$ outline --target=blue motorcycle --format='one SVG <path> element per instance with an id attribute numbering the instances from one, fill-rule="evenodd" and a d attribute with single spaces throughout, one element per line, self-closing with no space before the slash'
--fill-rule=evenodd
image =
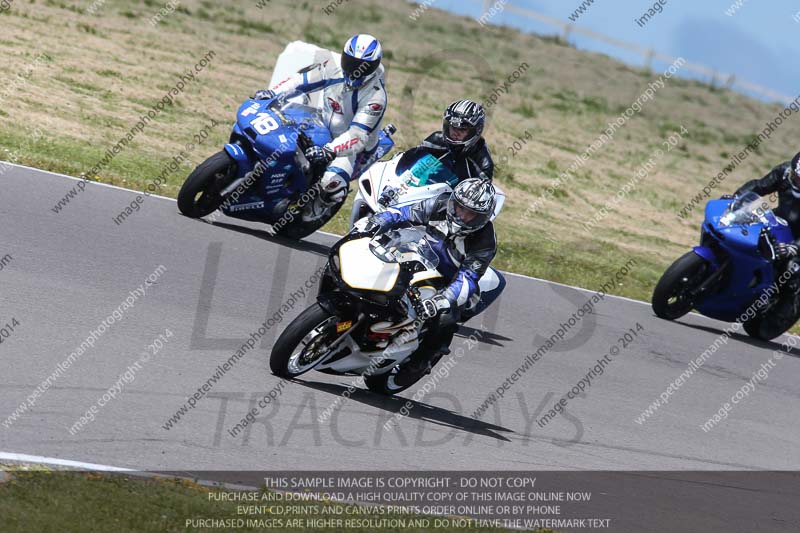
<path id="1" fill-rule="evenodd" d="M 798 318 L 796 281 L 783 282 L 782 270 L 775 269 L 775 244 L 793 242 L 793 236 L 786 222 L 772 212 L 765 200 L 750 191 L 739 198 L 711 200 L 707 203 L 701 231 L 700 245 L 674 262 L 664 273 L 654 290 L 652 304 L 655 314 L 661 318 L 675 320 L 693 309 L 710 318 L 728 322 L 741 321 L 745 330 L 750 336 L 764 340 L 771 340 L 788 330 Z"/>
<path id="2" fill-rule="evenodd" d="M 239 109 L 230 139 L 223 150 L 207 159 L 188 176 L 178 195 L 178 207 L 181 213 L 192 218 L 201 218 L 219 209 L 229 217 L 271 224 L 276 234 L 295 239 L 302 239 L 320 228 L 337 213 L 343 202 L 330 207 L 311 221 L 302 216 L 303 207 L 313 200 L 317 193 L 315 186 L 325 171 L 324 165 L 312 166 L 303 154 L 309 146 L 325 144 L 331 140 L 330 132 L 323 122 L 317 109 L 294 99 L 287 101 L 275 98 L 268 100 L 246 100 Z M 389 125 L 381 131 L 377 147 L 369 153 L 364 153 L 357 162 L 352 179 L 356 179 L 373 163 L 389 152 L 394 146 L 391 136 L 395 131 L 394 126 Z"/>

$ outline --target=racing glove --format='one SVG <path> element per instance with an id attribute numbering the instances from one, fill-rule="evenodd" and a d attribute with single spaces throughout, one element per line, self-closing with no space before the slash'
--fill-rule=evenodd
<path id="1" fill-rule="evenodd" d="M 377 222 L 371 217 L 365 217 L 355 222 L 353 227 L 353 231 L 359 233 L 372 235 L 376 235 L 381 229 L 381 224 Z"/>
<path id="2" fill-rule="evenodd" d="M 775 254 L 777 259 L 790 259 L 796 257 L 798 254 L 798 246 L 795 244 L 782 243 L 778 243 L 775 247 Z"/>
<path id="3" fill-rule="evenodd" d="M 394 201 L 398 194 L 398 189 L 388 186 L 386 186 L 380 196 L 378 202 L 381 206 L 386 207 L 390 205 Z"/>
<path id="4" fill-rule="evenodd" d="M 452 302 L 443 293 L 438 293 L 430 298 L 421 301 L 417 310 L 419 317 L 425 319 L 430 319 L 434 318 L 442 312 L 449 310 L 452 306 Z"/>
<path id="5" fill-rule="evenodd" d="M 720 196 L 720 199 L 729 200 L 734 198 L 735 196 L 731 194 L 724 194 Z"/>
<path id="6" fill-rule="evenodd" d="M 271 90 L 257 90 L 251 99 L 258 100 L 266 100 L 274 98 L 278 94 Z"/>
<path id="7" fill-rule="evenodd" d="M 312 165 L 319 165 L 324 164 L 326 165 L 335 159 L 335 152 L 326 146 L 310 146 L 304 153 L 305 156 Z"/>

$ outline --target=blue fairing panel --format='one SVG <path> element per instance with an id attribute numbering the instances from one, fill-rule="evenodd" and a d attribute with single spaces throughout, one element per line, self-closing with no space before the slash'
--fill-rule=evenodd
<path id="1" fill-rule="evenodd" d="M 224 147 L 225 151 L 229 154 L 231 158 L 238 162 L 244 162 L 249 161 L 249 158 L 245 151 L 239 146 L 236 144 L 225 144 Z"/>
<path id="2" fill-rule="evenodd" d="M 692 248 L 696 254 L 710 263 L 715 267 L 719 267 L 719 262 L 714 253 L 711 249 L 705 246 L 696 246 Z"/>

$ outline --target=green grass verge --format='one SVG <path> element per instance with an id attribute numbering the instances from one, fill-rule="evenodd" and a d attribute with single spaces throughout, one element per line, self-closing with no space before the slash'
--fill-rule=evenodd
<path id="1" fill-rule="evenodd" d="M 391 533 L 401 532 L 420 533 L 434 529 L 421 527 L 390 527 L 379 529 L 368 527 L 327 527 L 323 528 L 249 527 L 245 519 L 267 520 L 280 519 L 284 524 L 293 519 L 386 517 L 427 520 L 432 523 L 433 518 L 407 514 L 386 515 L 322 514 L 324 507 L 348 507 L 337 503 L 323 502 L 270 502 L 270 506 L 292 506 L 284 509 L 291 512 L 253 515 L 238 515 L 237 502 L 221 501 L 208 501 L 211 489 L 188 481 L 158 478 L 154 479 L 123 475 L 58 471 L 17 471 L 12 472 L 12 480 L 0 484 L 0 531 L 7 533 L 53 532 L 108 533 L 140 532 L 155 533 L 194 531 L 239 531 L 244 532 L 317 531 L 329 533 L 370 533 L 376 531 Z M 233 523 L 234 527 L 208 528 L 192 527 L 191 519 L 234 519 L 245 518 L 244 524 Z M 442 527 L 434 530 L 441 533 L 466 532 L 502 532 L 511 530 L 496 528 L 464 528 Z M 549 530 L 538 529 L 537 533 L 554 533 Z"/>

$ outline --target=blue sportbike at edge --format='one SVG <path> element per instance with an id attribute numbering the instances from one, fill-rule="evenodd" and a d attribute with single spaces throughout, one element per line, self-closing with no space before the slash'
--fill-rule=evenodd
<path id="1" fill-rule="evenodd" d="M 652 304 L 655 315 L 672 321 L 695 309 L 707 317 L 728 322 L 739 321 L 750 336 L 764 340 L 771 340 L 788 330 L 798 319 L 797 295 L 798 291 L 796 277 L 791 274 L 797 266 L 775 261 L 775 246 L 779 243 L 793 243 L 793 236 L 786 222 L 774 214 L 767 203 L 757 194 L 750 192 L 738 198 L 710 200 L 707 204 L 701 230 L 700 244 L 674 262 L 661 277 L 653 293 Z"/>
<path id="2" fill-rule="evenodd" d="M 271 224 L 275 234 L 295 239 L 302 239 L 320 228 L 335 215 L 343 202 L 333 206 L 320 217 L 308 220 L 301 215 L 302 209 L 316 194 L 315 186 L 325 169 L 310 164 L 303 151 L 313 145 L 323 145 L 331 140 L 330 132 L 321 119 L 317 108 L 298 102 L 296 97 L 284 102 L 280 97 L 267 100 L 246 100 L 239 109 L 229 142 L 223 149 L 198 166 L 187 178 L 178 195 L 178 207 L 181 213 L 192 218 L 201 218 L 221 209 L 224 214 L 234 218 Z M 372 153 L 363 155 L 357 162 L 353 175 L 354 180 L 373 163 L 389 152 L 394 146 L 391 136 L 395 131 L 394 125 L 388 125 L 381 131 L 377 147 Z"/>

